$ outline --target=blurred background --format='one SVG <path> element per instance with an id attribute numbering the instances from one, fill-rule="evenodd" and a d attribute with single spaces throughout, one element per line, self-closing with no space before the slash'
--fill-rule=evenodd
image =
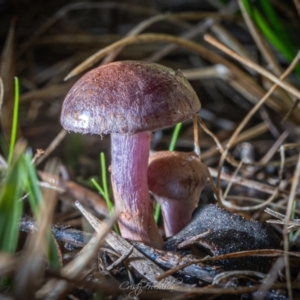
<path id="1" fill-rule="evenodd" d="M 99 152 L 105 152 L 109 165 L 110 155 L 110 145 L 109 136 L 82 135 L 63 132 L 59 121 L 62 102 L 68 90 L 82 74 L 77 75 L 66 81 L 65 76 L 80 63 L 99 50 L 129 35 L 149 33 L 164 34 L 191 40 L 202 48 L 195 51 L 162 41 L 130 44 L 114 56 L 95 63 L 93 67 L 111 60 L 142 60 L 156 62 L 182 71 L 189 80 L 197 93 L 202 104 L 200 116 L 206 125 L 225 146 L 234 131 L 257 102 L 261 99 L 272 84 L 268 78 L 238 62 L 204 40 L 204 35 L 209 34 L 247 59 L 257 63 L 276 76 L 280 76 L 294 58 L 299 48 L 299 2 L 274 0 L 262 1 L 223 1 L 219 0 L 207 1 L 56 1 L 15 1 L 1 0 L 0 5 L 0 23 L 1 75 L 4 89 L 1 114 L 1 149 L 3 157 L 7 157 L 11 130 L 14 96 L 14 75 L 20 80 L 20 104 L 18 137 L 26 139 L 33 156 L 39 148 L 45 150 L 50 144 L 49 157 L 58 157 L 65 167 L 66 177 L 88 185 L 90 177 L 99 177 Z M 282 143 L 297 143 L 299 139 L 299 129 L 300 113 L 297 107 L 297 97 L 280 88 L 249 118 L 242 131 L 232 143 L 230 151 L 235 159 L 250 163 L 255 162 L 261 163 L 260 167 L 247 166 L 241 169 L 241 175 L 273 185 L 278 182 L 279 155 L 277 151 Z M 220 155 L 214 140 L 201 129 L 199 137 L 203 160 L 214 169 L 212 175 L 215 177 Z M 193 129 L 191 121 L 183 124 L 176 145 L 176 150 L 193 151 Z M 169 149 L 173 128 L 153 133 L 152 151 Z M 297 150 L 291 149 L 285 152 L 290 159 L 286 166 L 284 175 L 288 186 L 296 159 Z M 269 195 L 249 187 L 233 186 L 232 193 L 236 194 L 242 193 L 264 199 Z M 289 84 L 299 86 L 299 66 L 288 76 Z M 226 162 L 222 169 L 225 174 L 234 172 L 235 168 Z M 39 169 L 48 160 L 48 155 L 39 158 Z M 211 194 L 208 201 L 215 201 Z M 276 162 L 268 164 L 271 159 Z"/>

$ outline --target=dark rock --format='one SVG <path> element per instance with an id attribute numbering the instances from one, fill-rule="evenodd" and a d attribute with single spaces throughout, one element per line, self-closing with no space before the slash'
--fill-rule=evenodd
<path id="1" fill-rule="evenodd" d="M 201 234 L 205 235 L 192 244 L 212 256 L 216 256 L 240 251 L 264 249 L 280 249 L 280 239 L 270 227 L 257 221 L 251 220 L 249 221 L 237 214 L 232 213 L 215 205 L 208 205 L 197 209 L 190 224 L 177 234 L 166 241 L 164 245 L 164 250 L 173 251 L 178 250 L 178 244 L 194 239 Z M 213 263 L 221 266 L 227 270 L 251 270 L 267 272 L 272 262 L 272 258 L 253 256 L 240 258 L 221 260 Z"/>

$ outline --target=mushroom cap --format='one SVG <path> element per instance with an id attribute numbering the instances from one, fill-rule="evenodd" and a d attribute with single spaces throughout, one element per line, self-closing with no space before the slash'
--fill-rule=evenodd
<path id="1" fill-rule="evenodd" d="M 162 65 L 137 61 L 120 61 L 98 67 L 90 71 L 80 78 L 69 91 L 63 103 L 61 115 L 61 124 L 67 130 L 84 134 L 89 133 L 93 134 L 124 133 L 132 134 L 143 131 L 153 131 L 162 128 L 169 127 L 193 117 L 200 109 L 200 102 L 194 90 L 180 71 L 175 71 Z"/>
<path id="2" fill-rule="evenodd" d="M 185 200 L 193 198 L 196 194 L 198 198 L 207 181 L 208 175 L 206 167 L 194 153 L 161 151 L 150 156 L 148 168 L 148 181 L 149 189 L 154 195 L 157 201 L 159 201 L 157 197 L 171 200 Z"/>

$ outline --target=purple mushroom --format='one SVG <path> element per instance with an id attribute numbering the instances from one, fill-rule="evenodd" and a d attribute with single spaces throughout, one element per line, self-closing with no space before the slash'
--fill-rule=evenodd
<path id="1" fill-rule="evenodd" d="M 163 242 L 153 217 L 153 206 L 150 200 L 147 179 L 147 173 L 150 143 L 152 131 L 171 126 L 190 118 L 200 110 L 200 103 L 195 92 L 189 83 L 180 72 L 157 64 L 137 61 L 122 61 L 101 66 L 90 71 L 77 81 L 68 93 L 63 104 L 61 116 L 61 123 L 66 130 L 86 134 L 111 134 L 112 155 L 111 168 L 111 177 L 116 209 L 121 212 L 118 222 L 122 236 L 130 240 L 141 241 L 154 247 L 161 248 Z"/>
<path id="2" fill-rule="evenodd" d="M 149 160 L 148 173 L 148 182 L 149 188 L 156 200 L 156 201 L 160 203 L 164 222 L 165 233 L 167 237 L 173 236 L 186 226 L 191 220 L 193 211 L 194 211 L 198 203 L 201 192 L 207 182 L 208 176 L 207 168 L 194 153 L 175 152 L 165 151 L 160 151 L 151 156 Z"/>

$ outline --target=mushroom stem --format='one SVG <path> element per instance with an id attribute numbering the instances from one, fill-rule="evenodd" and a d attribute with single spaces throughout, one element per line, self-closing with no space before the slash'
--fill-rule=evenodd
<path id="1" fill-rule="evenodd" d="M 208 177 L 207 168 L 195 153 L 160 151 L 151 156 L 150 159 L 148 169 L 148 181 L 149 189 L 153 195 L 157 202 L 161 204 L 161 210 L 163 215 L 166 237 L 169 237 L 175 234 L 186 226 L 191 220 L 192 214 L 196 207 L 200 197 L 201 192 L 205 185 Z"/>
<path id="2" fill-rule="evenodd" d="M 150 199 L 147 178 L 147 173 L 150 143 L 150 132 L 142 132 L 134 134 L 129 134 L 111 133 L 112 152 L 111 175 L 116 209 L 121 212 L 118 223 L 123 237 L 130 240 L 140 241 L 156 248 L 161 248 L 163 243 L 162 237 L 160 235 L 153 216 L 153 207 Z"/>
<path id="3" fill-rule="evenodd" d="M 161 197 L 160 197 L 159 201 L 162 207 L 162 211 L 164 222 L 165 234 L 167 238 L 174 235 L 184 228 L 187 224 L 188 225 L 192 218 L 192 214 L 195 209 L 197 203 L 199 199 L 198 200 L 199 195 L 199 191 L 197 190 L 188 202 L 187 199 L 181 199 L 177 200 Z"/>

